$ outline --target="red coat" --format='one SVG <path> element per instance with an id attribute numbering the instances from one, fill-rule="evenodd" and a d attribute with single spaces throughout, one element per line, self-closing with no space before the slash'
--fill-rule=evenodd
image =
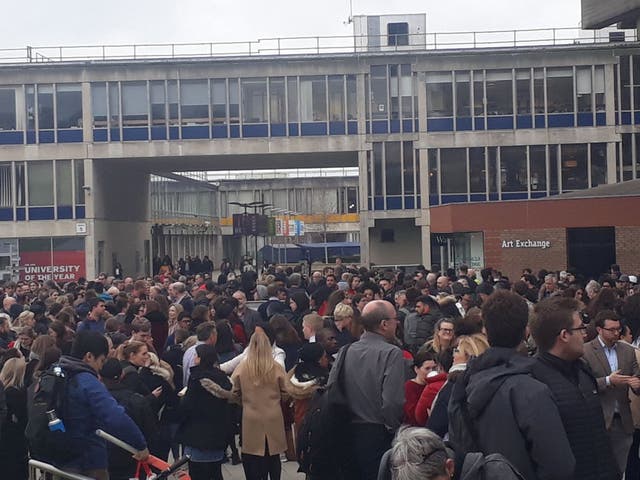
<path id="1" fill-rule="evenodd" d="M 425 426 L 429 416 L 429 411 L 439 391 L 447 380 L 447 373 L 440 373 L 432 377 L 427 378 L 427 384 L 422 392 L 415 409 L 415 416 L 418 426 Z"/>
<path id="2" fill-rule="evenodd" d="M 405 383 L 405 402 L 403 412 L 404 412 L 403 419 L 403 423 L 412 426 L 425 426 L 417 423 L 415 416 L 416 406 L 426 385 L 421 385 L 411 380 L 410 380 Z"/>

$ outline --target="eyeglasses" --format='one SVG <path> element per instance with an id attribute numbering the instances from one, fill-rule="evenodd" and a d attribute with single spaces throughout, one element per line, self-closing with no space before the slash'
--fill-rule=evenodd
<path id="1" fill-rule="evenodd" d="M 587 326 L 586 325 L 582 325 L 579 327 L 570 328 L 566 329 L 569 332 L 579 331 L 583 333 L 586 332 L 587 328 Z"/>
<path id="2" fill-rule="evenodd" d="M 612 333 L 620 333 L 622 330 L 622 328 L 618 327 L 611 327 L 609 328 L 601 327 L 602 330 L 604 330 L 608 331 Z"/>

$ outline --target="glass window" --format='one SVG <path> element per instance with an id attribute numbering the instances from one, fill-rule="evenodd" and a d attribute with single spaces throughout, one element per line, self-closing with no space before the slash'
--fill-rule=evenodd
<path id="1" fill-rule="evenodd" d="M 559 192 L 559 172 L 558 149 L 558 145 L 549 145 L 549 186 L 551 192 Z"/>
<path id="2" fill-rule="evenodd" d="M 387 119 L 388 113 L 388 108 L 387 104 L 388 100 L 388 92 L 387 88 L 388 84 L 387 77 L 387 65 L 374 65 L 370 67 L 371 77 L 371 93 L 370 97 L 371 105 L 371 114 L 373 120 Z"/>
<path id="3" fill-rule="evenodd" d="M 588 188 L 588 173 L 587 166 L 588 162 L 587 153 L 587 144 L 572 144 L 570 145 L 562 145 L 561 148 L 562 161 L 561 165 L 562 177 L 562 191 L 567 191 Z"/>
<path id="4" fill-rule="evenodd" d="M 485 102 L 484 95 L 484 72 L 480 70 L 474 72 L 474 80 L 473 84 L 474 100 L 474 116 L 484 116 L 484 106 Z"/>
<path id="5" fill-rule="evenodd" d="M 429 181 L 429 185 L 430 195 L 438 195 L 439 193 L 438 182 L 439 174 L 437 158 L 437 149 L 428 149 L 428 159 Z"/>
<path id="6" fill-rule="evenodd" d="M 498 151 L 497 147 L 488 147 L 488 165 L 489 193 L 498 193 L 498 180 Z"/>
<path id="7" fill-rule="evenodd" d="M 630 88 L 631 84 L 630 73 L 630 56 L 620 56 L 620 74 L 621 96 L 621 103 L 623 111 L 628 111 L 631 109 L 630 102 Z"/>
<path id="8" fill-rule="evenodd" d="M 414 82 L 411 66 L 410 64 L 401 64 L 400 67 L 399 88 L 400 102 L 402 117 L 406 119 L 413 118 L 412 105 L 417 99 L 415 98 L 413 86 Z"/>
<path id="9" fill-rule="evenodd" d="M 372 172 L 374 180 L 374 195 L 379 196 L 383 195 L 383 171 L 382 167 L 383 163 L 383 142 L 374 142 L 373 147 L 373 170 Z"/>
<path id="10" fill-rule="evenodd" d="M 15 89 L 11 88 L 0 88 L 0 130 L 16 130 L 16 100 Z"/>
<path id="11" fill-rule="evenodd" d="M 388 23 L 387 26 L 388 46 L 405 46 L 409 45 L 409 24 L 406 22 L 398 22 L 394 23 Z"/>
<path id="12" fill-rule="evenodd" d="M 27 130 L 35 130 L 35 87 L 32 85 L 26 85 L 26 106 Z"/>
<path id="13" fill-rule="evenodd" d="M 82 93 L 80 84 L 58 84 L 56 87 L 56 102 L 57 128 L 82 128 Z"/>
<path id="14" fill-rule="evenodd" d="M 367 197 L 372 197 L 372 183 L 373 179 L 372 158 L 372 152 L 369 150 L 366 151 L 367 179 L 367 185 L 366 183 L 367 191 Z M 374 146 L 375 148 L 375 143 Z"/>
<path id="15" fill-rule="evenodd" d="M 38 85 L 38 107 L 39 129 L 54 129 L 54 114 L 53 91 L 53 85 Z"/>
<path id="16" fill-rule="evenodd" d="M 534 69 L 534 106 L 536 114 L 544 114 L 545 110 L 544 83 L 544 73 L 543 69 Z"/>
<path id="17" fill-rule="evenodd" d="M 326 87 L 326 80 L 324 76 L 307 77 L 300 77 L 300 96 L 301 122 L 325 122 L 327 118 Z"/>
<path id="18" fill-rule="evenodd" d="M 573 70 L 570 68 L 549 68 L 547 71 L 547 113 L 565 113 L 574 111 L 573 92 Z"/>
<path id="19" fill-rule="evenodd" d="M 107 126 L 107 96 L 106 83 L 92 83 L 91 88 L 93 123 L 94 127 L 99 128 Z"/>
<path id="20" fill-rule="evenodd" d="M 227 112 L 226 113 L 227 96 L 226 79 L 215 79 L 211 81 L 212 116 L 213 124 L 226 124 L 226 120 Z"/>
<path id="21" fill-rule="evenodd" d="M 53 161 L 32 161 L 27 163 L 28 173 L 29 206 L 50 206 L 54 205 L 53 181 Z"/>
<path id="22" fill-rule="evenodd" d="M 85 184 L 84 177 L 84 160 L 74 160 L 74 169 L 75 191 L 75 203 L 78 205 L 85 205 L 85 189 L 83 188 Z"/>
<path id="23" fill-rule="evenodd" d="M 329 97 L 329 117 L 330 121 L 339 122 L 344 122 L 345 118 L 344 111 L 344 75 L 333 75 L 328 77 Z"/>
<path id="24" fill-rule="evenodd" d="M 458 117 L 471 117 L 471 105 L 470 82 L 470 72 L 456 72 L 455 78 L 456 80 L 456 113 Z"/>
<path id="25" fill-rule="evenodd" d="M 240 113 L 239 102 L 239 90 L 238 79 L 228 79 L 229 99 L 229 118 L 231 124 L 239 124 Z"/>
<path id="26" fill-rule="evenodd" d="M 415 177 L 416 194 L 420 195 L 421 191 L 420 178 L 420 150 L 418 149 L 414 149 L 414 158 L 415 172 L 414 179 Z"/>
<path id="27" fill-rule="evenodd" d="M 487 115 L 491 116 L 506 115 L 513 115 L 513 88 L 512 71 L 508 70 L 502 71 L 488 71 L 486 85 L 487 109 Z"/>
<path id="28" fill-rule="evenodd" d="M 389 65 L 389 80 L 390 104 L 391 118 L 396 120 L 401 118 L 400 111 L 399 86 L 399 69 L 398 65 Z"/>
<path id="29" fill-rule="evenodd" d="M 148 110 L 147 87 L 146 82 L 121 82 L 122 104 L 122 122 L 123 126 L 146 126 L 148 123 Z"/>
<path id="30" fill-rule="evenodd" d="M 471 193 L 486 193 L 486 172 L 485 151 L 484 147 L 469 148 L 469 165 L 470 189 Z"/>
<path id="31" fill-rule="evenodd" d="M 288 116 L 288 120 L 290 123 L 294 123 L 298 122 L 298 81 L 297 77 L 287 77 L 287 88 Z"/>
<path id="32" fill-rule="evenodd" d="M 546 146 L 542 145 L 535 145 L 529 147 L 531 179 L 530 180 L 530 187 L 532 192 L 546 192 L 546 186 L 547 182 L 546 175 Z"/>
<path id="33" fill-rule="evenodd" d="M 151 119 L 153 125 L 166 125 L 166 106 L 165 81 L 151 81 L 150 86 Z"/>
<path id="34" fill-rule="evenodd" d="M 358 213 L 358 192 L 356 187 L 347 187 L 347 213 Z"/>
<path id="35" fill-rule="evenodd" d="M 452 76 L 450 72 L 439 72 L 437 73 L 427 73 L 427 116 L 430 118 L 449 117 L 453 117 L 453 95 Z"/>
<path id="36" fill-rule="evenodd" d="M 516 70 L 516 91 L 517 113 L 521 115 L 527 115 L 532 113 L 531 106 L 531 71 L 527 69 Z"/>
<path id="37" fill-rule="evenodd" d="M 607 143 L 596 143 L 591 145 L 591 187 L 595 187 L 607 183 Z M 640 137 L 636 136 L 636 144 L 640 139 Z"/>
<path id="38" fill-rule="evenodd" d="M 413 153 L 414 151 L 413 146 L 413 142 L 409 141 L 405 141 L 403 144 L 403 156 L 404 194 L 413 194 L 415 191 L 414 183 L 416 179 L 415 173 Z"/>
<path id="39" fill-rule="evenodd" d="M 0 164 L 0 208 L 9 208 L 13 207 L 13 185 L 12 166 L 10 162 L 5 164 Z"/>
<path id="40" fill-rule="evenodd" d="M 402 183 L 401 146 L 401 142 L 385 142 L 385 172 L 386 194 L 388 196 L 402 195 Z"/>
<path id="41" fill-rule="evenodd" d="M 633 79 L 634 106 L 634 110 L 640 110 L 640 55 L 632 55 L 632 61 L 633 69 L 632 67 Z"/>
<path id="42" fill-rule="evenodd" d="M 440 153 L 441 178 L 442 194 L 467 194 L 467 177 L 466 148 L 456 148 L 454 149 L 441 149 Z"/>
<path id="43" fill-rule="evenodd" d="M 109 105 L 110 127 L 113 128 L 117 128 L 120 124 L 120 99 L 119 86 L 117 82 L 113 83 L 113 82 L 108 84 L 109 98 L 108 97 Z"/>
<path id="44" fill-rule="evenodd" d="M 581 112 L 592 112 L 592 78 L 591 74 L 592 72 L 590 67 L 579 67 L 576 71 L 576 83 L 578 111 Z"/>
<path id="45" fill-rule="evenodd" d="M 285 123 L 286 119 L 285 83 L 284 77 L 269 78 L 270 114 L 270 122 L 273 124 L 281 124 Z"/>
<path id="46" fill-rule="evenodd" d="M 358 113 L 357 110 L 357 92 L 356 75 L 347 75 L 347 116 L 348 120 L 357 120 Z"/>
<path id="47" fill-rule="evenodd" d="M 73 180 L 71 160 L 56 160 L 55 164 L 56 182 L 56 197 L 57 205 L 69 206 L 73 204 L 73 194 L 72 190 Z"/>
<path id="48" fill-rule="evenodd" d="M 18 206 L 26 206 L 26 177 L 25 162 L 15 162 L 15 178 L 16 198 Z"/>
<path id="49" fill-rule="evenodd" d="M 209 88 L 207 80 L 185 80 L 180 82 L 180 97 L 181 119 L 182 125 L 200 125 L 209 123 Z"/>
<path id="50" fill-rule="evenodd" d="M 170 125 L 178 125 L 179 121 L 179 114 L 178 91 L 178 86 L 176 80 L 167 80 L 167 101 L 168 105 L 169 121 Z"/>
<path id="51" fill-rule="evenodd" d="M 624 181 L 631 180 L 633 175 L 633 169 L 632 146 L 632 134 L 622 134 L 622 166 L 623 170 L 622 175 L 622 180 Z"/>
<path id="52" fill-rule="evenodd" d="M 595 103 L 597 112 L 601 112 L 605 111 L 606 107 L 605 92 L 605 77 L 604 66 L 596 66 L 594 74 L 594 83 Z M 617 94 L 614 99 L 617 101 Z"/>
<path id="53" fill-rule="evenodd" d="M 266 78 L 257 78 L 253 79 L 241 79 L 242 97 L 242 114 L 244 123 L 267 123 L 267 87 Z"/>
<path id="54" fill-rule="evenodd" d="M 520 192 L 527 191 L 527 166 L 526 147 L 522 146 L 514 147 L 501 147 L 500 157 L 501 167 L 501 188 L 502 192 Z"/>

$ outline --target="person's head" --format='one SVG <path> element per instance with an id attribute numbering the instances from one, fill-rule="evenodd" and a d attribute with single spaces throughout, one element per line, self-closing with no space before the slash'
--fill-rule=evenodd
<path id="1" fill-rule="evenodd" d="M 180 282 L 174 282 L 176 283 L 172 283 L 169 287 L 169 295 L 173 298 L 181 298 L 186 292 L 186 286 L 184 283 Z"/>
<path id="2" fill-rule="evenodd" d="M 0 315 L 0 334 L 4 334 L 9 332 L 11 329 L 10 321 L 10 317 L 8 314 L 2 313 Z"/>
<path id="3" fill-rule="evenodd" d="M 353 308 L 343 303 L 339 303 L 335 308 L 333 313 L 334 321 L 340 330 L 344 328 L 348 328 L 353 320 L 354 314 Z"/>
<path id="4" fill-rule="evenodd" d="M 391 303 L 381 300 L 373 300 L 365 306 L 362 313 L 361 322 L 364 329 L 369 332 L 375 332 L 380 334 L 389 340 L 395 339 L 396 330 L 399 322 L 397 317 L 397 313 Z"/>
<path id="5" fill-rule="evenodd" d="M 444 291 L 448 288 L 450 281 L 449 283 L 449 278 L 445 276 L 441 276 L 437 278 L 436 282 L 436 286 L 438 291 Z"/>
<path id="6" fill-rule="evenodd" d="M 321 328 L 316 334 L 316 341 L 323 347 L 327 354 L 332 355 L 338 352 L 339 348 L 334 330 L 327 328 Z"/>
<path id="7" fill-rule="evenodd" d="M 144 367 L 150 364 L 149 352 L 147 344 L 139 341 L 134 341 L 132 340 L 123 346 L 122 353 L 123 359 L 129 362 L 136 367 Z"/>
<path id="8" fill-rule="evenodd" d="M 18 335 L 18 340 L 21 347 L 27 349 L 31 349 L 32 344 L 36 337 L 36 334 L 33 328 L 29 326 L 21 327 L 20 333 Z"/>
<path id="9" fill-rule="evenodd" d="M 86 301 L 89 307 L 89 311 L 88 318 L 95 320 L 100 319 L 104 313 L 106 306 L 105 301 L 99 298 L 91 298 Z"/>
<path id="10" fill-rule="evenodd" d="M 323 328 L 324 322 L 321 316 L 316 313 L 310 313 L 303 317 L 302 325 L 302 329 L 304 337 L 308 340 L 316 335 L 319 330 Z"/>
<path id="11" fill-rule="evenodd" d="M 557 281 L 556 276 L 552 274 L 549 274 L 545 276 L 544 281 L 544 287 L 547 292 L 551 293 L 555 291 L 557 287 Z"/>
<path id="12" fill-rule="evenodd" d="M 488 297 L 483 304 L 482 309 L 482 316 L 487 334 L 489 344 L 493 347 L 516 348 L 524 340 L 525 332 L 528 321 L 529 310 L 526 301 L 516 293 L 505 290 L 498 290 Z"/>
<path id="13" fill-rule="evenodd" d="M 442 439 L 430 430 L 420 427 L 402 427 L 398 432 L 394 440 L 389 460 L 392 480 L 449 480 L 454 475 L 454 461 L 451 453 L 446 447 Z"/>
<path id="14" fill-rule="evenodd" d="M 612 310 L 603 310 L 596 315 L 595 320 L 596 332 L 597 330 L 599 336 L 607 347 L 611 347 L 620 339 L 621 327 L 620 317 Z"/>
<path id="15" fill-rule="evenodd" d="M 425 384 L 428 376 L 432 372 L 437 372 L 436 352 L 429 350 L 427 351 L 419 351 L 414 358 L 413 367 L 416 377 L 416 382 L 422 385 Z"/>
<path id="16" fill-rule="evenodd" d="M 447 348 L 451 345 L 454 337 L 454 320 L 449 317 L 444 317 L 436 322 L 435 329 L 435 336 L 437 339 L 439 347 L 439 350 Z"/>
<path id="17" fill-rule="evenodd" d="M 327 287 L 331 289 L 335 289 L 337 285 L 337 280 L 335 275 L 333 274 L 328 274 L 325 278 L 325 283 Z"/>
<path id="18" fill-rule="evenodd" d="M 121 379 L 123 370 L 120 362 L 118 359 L 111 357 L 106 360 L 103 366 L 100 371 L 101 377 L 109 386 L 110 382 L 117 383 Z"/>
<path id="19" fill-rule="evenodd" d="M 31 346 L 30 357 L 29 359 L 40 359 L 48 348 L 55 346 L 56 342 L 54 338 L 48 335 L 40 335 L 34 339 Z"/>
<path id="20" fill-rule="evenodd" d="M 20 313 L 17 318 L 15 323 L 19 327 L 33 327 L 35 324 L 35 316 L 33 312 L 27 310 Z"/>
<path id="21" fill-rule="evenodd" d="M 587 295 L 588 298 L 591 299 L 595 298 L 600 291 L 601 290 L 601 286 L 598 282 L 594 280 L 590 280 L 585 287 L 585 291 Z"/>
<path id="22" fill-rule="evenodd" d="M 195 364 L 200 366 L 203 368 L 213 368 L 218 362 L 218 356 L 214 345 L 206 344 L 201 344 L 196 346 L 196 355 Z"/>
<path id="23" fill-rule="evenodd" d="M 586 334 L 586 328 L 583 324 L 579 311 L 579 302 L 573 298 L 556 296 L 543 300 L 537 304 L 534 310 L 534 315 L 530 323 L 530 332 L 540 351 L 550 353 L 565 360 L 572 361 L 580 358 L 583 354 L 583 347 Z"/>
<path id="24" fill-rule="evenodd" d="M 200 304 L 195 306 L 191 314 L 191 317 L 194 324 L 198 325 L 204 322 L 210 321 L 210 310 L 208 306 Z"/>
<path id="25" fill-rule="evenodd" d="M 198 341 L 207 343 L 215 346 L 217 339 L 217 333 L 216 324 L 213 322 L 204 322 L 196 327 L 196 336 Z"/>
<path id="26" fill-rule="evenodd" d="M 191 326 L 192 320 L 191 316 L 186 312 L 182 311 L 178 316 L 178 324 L 180 328 L 184 329 L 189 330 Z"/>
<path id="27" fill-rule="evenodd" d="M 245 308 L 247 303 L 247 299 L 246 294 L 242 291 L 241 290 L 237 290 L 237 291 L 233 293 L 232 297 L 237 300 L 238 304 L 238 308 L 237 306 L 238 311 L 243 312 Z"/>
<path id="28" fill-rule="evenodd" d="M 136 341 L 143 342 L 148 344 L 152 341 L 151 324 L 146 318 L 135 318 L 131 323 L 131 339 Z"/>
<path id="29" fill-rule="evenodd" d="M 24 384 L 24 380 L 26 364 L 25 360 L 22 358 L 9 358 L 4 364 L 0 373 L 0 382 L 3 386 L 5 390 L 10 387 L 13 387 L 18 389 L 22 388 Z"/>
<path id="30" fill-rule="evenodd" d="M 91 331 L 85 330 L 78 333 L 75 338 L 72 345 L 70 355 L 75 358 L 81 360 L 87 364 L 97 372 L 99 372 L 109 352 L 109 346 L 105 337 L 96 331 Z"/>
<path id="31" fill-rule="evenodd" d="M 248 372 L 250 378 L 256 385 L 269 380 L 273 378 L 277 368 L 277 364 L 273 358 L 272 345 L 269 338 L 262 328 L 256 328 L 256 329 L 250 340 L 245 361 Z"/>
<path id="32" fill-rule="evenodd" d="M 489 348 L 489 344 L 485 335 L 480 333 L 469 335 L 464 335 L 457 338 L 456 345 L 453 350 L 453 363 L 458 364 L 467 363 L 472 358 L 478 357 Z"/>

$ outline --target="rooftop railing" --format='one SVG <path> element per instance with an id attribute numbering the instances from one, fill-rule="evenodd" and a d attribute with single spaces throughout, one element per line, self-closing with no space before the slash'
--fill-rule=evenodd
<path id="1" fill-rule="evenodd" d="M 340 54 L 425 51 L 459 49 L 504 48 L 589 44 L 637 41 L 636 30 L 617 30 L 610 39 L 609 33 L 613 30 L 584 30 L 577 28 L 547 28 L 542 29 L 425 33 L 420 34 L 320 36 L 280 38 L 264 38 L 253 41 L 225 42 L 121 44 L 106 45 L 29 46 L 22 48 L 0 49 L 0 63 L 10 64 L 94 61 L 105 62 L 109 61 L 225 57 Z"/>

